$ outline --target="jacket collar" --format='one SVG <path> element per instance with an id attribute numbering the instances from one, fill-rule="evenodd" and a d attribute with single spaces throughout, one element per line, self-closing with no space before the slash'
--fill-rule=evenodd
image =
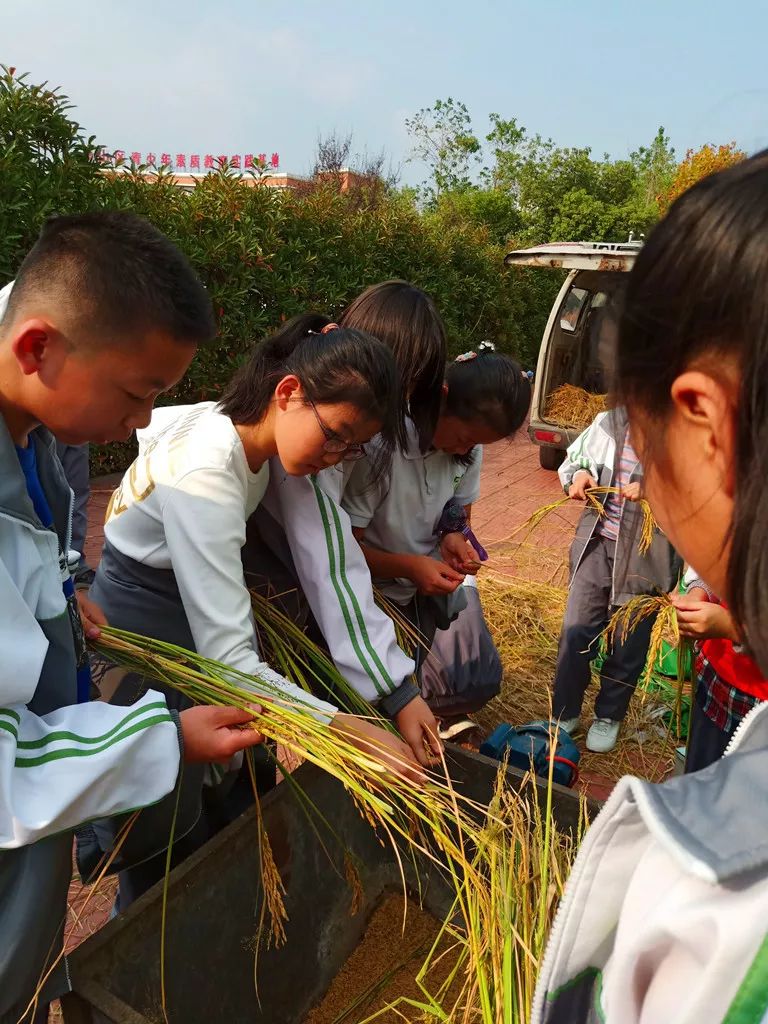
<path id="1" fill-rule="evenodd" d="M 35 445 L 40 480 L 49 503 L 62 547 L 67 546 L 68 519 L 72 494 L 55 451 L 56 442 L 53 436 L 46 428 L 41 426 L 30 432 L 29 443 Z M 0 511 L 27 523 L 37 529 L 42 529 L 43 525 L 36 514 L 27 490 L 27 486 L 14 443 L 4 418 L 0 414 Z"/>

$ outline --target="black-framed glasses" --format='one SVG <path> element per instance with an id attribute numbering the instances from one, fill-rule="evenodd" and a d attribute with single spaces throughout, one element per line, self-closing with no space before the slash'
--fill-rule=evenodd
<path id="1" fill-rule="evenodd" d="M 366 455 L 364 444 L 343 441 L 323 420 L 319 414 L 314 403 L 308 400 L 319 426 L 325 438 L 322 448 L 324 452 L 342 456 L 343 461 L 356 461 Z"/>

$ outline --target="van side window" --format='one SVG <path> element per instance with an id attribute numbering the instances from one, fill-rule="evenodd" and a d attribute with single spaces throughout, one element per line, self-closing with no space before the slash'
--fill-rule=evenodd
<path id="1" fill-rule="evenodd" d="M 560 315 L 560 325 L 561 329 L 571 333 L 575 331 L 583 308 L 589 292 L 576 286 L 569 291 L 564 300 Z"/>

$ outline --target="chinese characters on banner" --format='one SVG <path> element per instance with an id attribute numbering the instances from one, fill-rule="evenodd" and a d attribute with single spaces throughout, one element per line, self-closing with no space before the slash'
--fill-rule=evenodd
<path id="1" fill-rule="evenodd" d="M 99 158 L 103 164 L 119 164 L 128 162 L 138 165 L 165 168 L 174 168 L 179 171 L 199 171 L 202 167 L 206 170 L 213 170 L 225 164 L 235 170 L 268 170 L 275 170 L 280 166 L 279 155 L 276 151 L 270 156 L 266 153 L 239 155 L 190 154 L 176 153 L 174 157 L 170 152 L 163 152 L 158 156 L 155 152 L 127 151 L 118 148 L 112 155 L 101 149 Z"/>

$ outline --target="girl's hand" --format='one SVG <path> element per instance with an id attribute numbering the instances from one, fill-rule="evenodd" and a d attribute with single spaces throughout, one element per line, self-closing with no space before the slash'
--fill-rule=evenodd
<path id="1" fill-rule="evenodd" d="M 446 564 L 427 556 L 415 555 L 409 563 L 409 572 L 408 576 L 416 586 L 420 593 L 428 595 L 436 595 L 452 593 L 463 582 L 464 574 L 456 571 Z"/>
<path id="2" fill-rule="evenodd" d="M 438 734 L 438 724 L 431 710 L 421 696 L 416 696 L 395 717 L 395 722 L 402 737 L 409 746 L 419 764 L 425 767 L 435 763 L 441 757 L 443 746 Z"/>
<path id="3" fill-rule="evenodd" d="M 440 545 L 440 551 L 441 557 L 445 563 L 457 572 L 475 575 L 480 567 L 477 550 L 466 540 L 461 532 L 453 532 L 445 535 L 442 539 Z"/>
<path id="4" fill-rule="evenodd" d="M 630 502 L 635 502 L 639 500 L 641 495 L 641 485 L 639 481 L 634 481 L 626 485 L 621 492 L 621 497 Z"/>
<path id="5" fill-rule="evenodd" d="M 100 606 L 88 598 L 85 591 L 79 590 L 75 594 L 77 601 L 82 625 L 86 638 L 90 640 L 97 639 L 100 635 L 100 626 L 107 626 L 108 622 Z"/>
<path id="6" fill-rule="evenodd" d="M 207 763 L 214 762 L 226 764 L 235 753 L 263 742 L 264 737 L 260 732 L 247 726 L 253 721 L 253 712 L 231 707 L 196 706 L 180 712 L 180 720 L 184 746 L 183 755 L 185 761 L 191 763 Z M 255 710 L 258 714 L 262 709 L 255 706 Z"/>
<path id="7" fill-rule="evenodd" d="M 589 472 L 585 470 L 580 470 L 574 476 L 568 491 L 568 497 L 575 500 L 586 501 L 586 491 L 597 486 L 597 482 Z"/>
<path id="8" fill-rule="evenodd" d="M 344 736 L 350 743 L 382 765 L 388 774 L 396 775 L 410 782 L 421 784 L 425 782 L 426 778 L 418 763 L 413 758 L 410 747 L 398 737 L 366 720 L 349 714 L 337 713 L 332 720 L 330 727 Z"/>
<path id="9" fill-rule="evenodd" d="M 713 639 L 727 639 L 733 642 L 739 642 L 735 624 L 729 612 L 723 606 L 713 602 L 692 600 L 688 595 L 676 598 L 673 602 L 677 611 L 678 626 L 681 636 L 694 640 Z"/>

